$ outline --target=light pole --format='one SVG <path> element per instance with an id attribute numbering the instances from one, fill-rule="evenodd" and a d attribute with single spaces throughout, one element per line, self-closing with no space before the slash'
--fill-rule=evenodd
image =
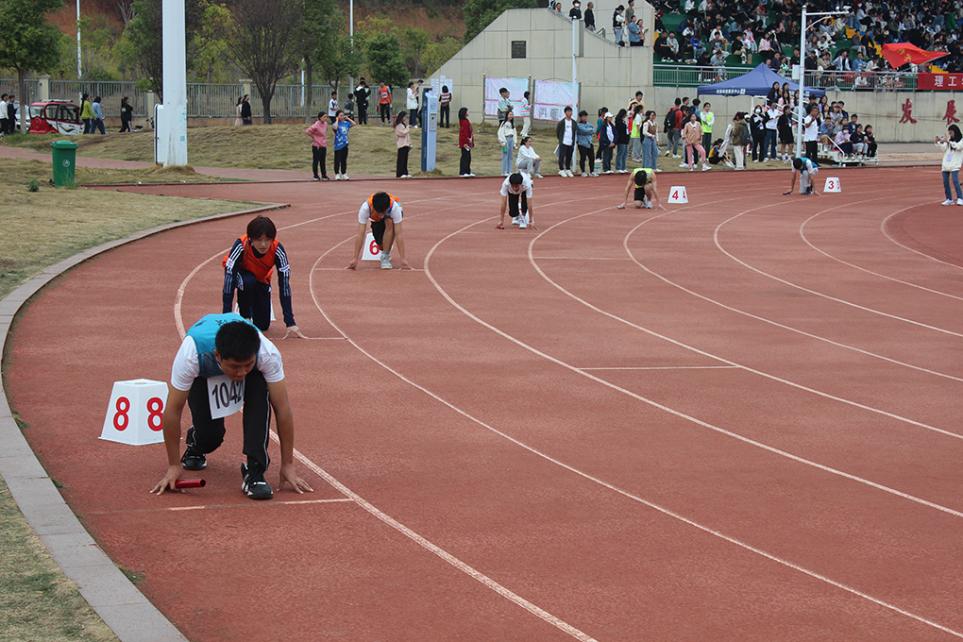
<path id="1" fill-rule="evenodd" d="M 81 25 L 80 0 L 76 0 L 76 29 L 77 51 L 77 72 L 78 80 L 82 78 L 82 68 L 81 45 Z"/>
<path id="2" fill-rule="evenodd" d="M 836 15 L 848 15 L 850 9 L 849 5 L 842 7 L 843 11 L 813 12 L 807 12 L 807 4 L 802 6 L 802 16 L 800 42 L 800 59 L 799 63 L 800 75 L 798 84 L 799 88 L 799 101 L 797 106 L 798 118 L 795 148 L 795 156 L 800 158 L 803 144 L 804 121 L 805 113 L 804 106 L 808 104 L 805 100 L 805 72 L 806 50 L 806 33 L 809 28 Z M 811 25 L 807 25 L 808 16 L 821 16 Z"/>

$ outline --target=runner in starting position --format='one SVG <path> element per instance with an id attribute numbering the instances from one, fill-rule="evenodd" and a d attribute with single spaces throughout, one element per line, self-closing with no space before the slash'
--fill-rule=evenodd
<path id="1" fill-rule="evenodd" d="M 512 224 L 524 229 L 530 226 L 533 230 L 537 229 L 534 224 L 533 187 L 532 179 L 527 175 L 517 172 L 504 179 L 500 189 L 500 194 L 502 198 L 499 221 L 496 227 L 498 229 L 504 229 L 504 223 L 506 208 L 510 211 L 512 218 Z"/>
<path id="2" fill-rule="evenodd" d="M 652 209 L 653 202 L 658 205 L 659 209 L 665 209 L 659 198 L 655 173 L 653 169 L 640 167 L 633 170 L 626 186 L 624 202 L 616 207 L 619 209 L 625 209 L 629 196 L 630 191 L 634 190 L 634 195 L 633 199 L 636 208 L 641 208 Z"/>
<path id="3" fill-rule="evenodd" d="M 385 192 L 373 193 L 361 206 L 358 215 L 359 229 L 355 244 L 353 258 L 346 268 L 352 270 L 356 269 L 365 239 L 368 222 L 375 240 L 381 249 L 380 258 L 380 269 L 392 269 L 390 252 L 396 242 L 401 260 L 401 269 L 411 269 L 406 259 L 405 243 L 403 233 L 403 209 L 397 198 Z"/>
<path id="4" fill-rule="evenodd" d="M 807 157 L 793 158 L 792 165 L 793 168 L 790 189 L 783 195 L 791 195 L 795 186 L 797 174 L 799 175 L 800 189 L 800 195 L 819 195 L 813 182 L 813 176 L 819 172 L 819 166 Z"/>
<path id="5" fill-rule="evenodd" d="M 174 359 L 167 400 L 163 414 L 163 432 L 168 462 L 167 472 L 151 491 L 157 494 L 175 490 L 182 468 L 193 472 L 207 467 L 206 455 L 220 447 L 225 434 L 224 416 L 237 411 L 243 398 L 243 452 L 247 457 L 247 463 L 241 465 L 242 493 L 253 499 L 270 499 L 274 492 L 264 477 L 270 462 L 268 451 L 271 408 L 275 413 L 281 453 L 280 489 L 286 482 L 297 492 L 312 491 L 311 487 L 297 475 L 294 460 L 294 421 L 287 394 L 282 358 L 277 348 L 248 321 L 233 313 L 204 316 L 189 329 Z M 185 453 L 180 456 L 181 415 L 185 404 L 190 406 L 193 424 L 187 431 Z"/>

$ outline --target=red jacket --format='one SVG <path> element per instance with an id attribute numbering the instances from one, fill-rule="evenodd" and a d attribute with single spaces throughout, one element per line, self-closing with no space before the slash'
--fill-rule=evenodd
<path id="1" fill-rule="evenodd" d="M 467 118 L 459 121 L 459 141 L 458 146 L 462 149 L 466 147 L 473 148 L 474 145 L 473 140 L 473 132 L 471 122 Z"/>

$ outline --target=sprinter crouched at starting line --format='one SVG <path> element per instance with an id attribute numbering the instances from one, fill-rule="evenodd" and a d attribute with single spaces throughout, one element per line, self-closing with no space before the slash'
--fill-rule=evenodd
<path id="1" fill-rule="evenodd" d="M 358 213 L 359 228 L 352 259 L 346 268 L 352 270 L 356 269 L 366 236 L 366 232 L 369 222 L 372 234 L 381 251 L 380 256 L 380 269 L 392 269 L 391 252 L 396 243 L 401 260 L 401 269 L 411 269 L 406 259 L 405 242 L 403 234 L 403 211 L 399 199 L 385 192 L 379 192 L 371 195 L 361 206 Z"/>

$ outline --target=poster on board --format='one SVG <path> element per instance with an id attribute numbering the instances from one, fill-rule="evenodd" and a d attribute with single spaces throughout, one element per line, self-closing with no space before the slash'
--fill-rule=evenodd
<path id="1" fill-rule="evenodd" d="M 528 91 L 529 85 L 529 78 L 499 78 L 485 77 L 485 87 L 484 112 L 485 116 L 496 116 L 498 102 L 500 98 L 499 90 L 503 87 L 509 90 L 509 98 L 515 106 L 523 100 L 524 92 Z"/>
<path id="2" fill-rule="evenodd" d="M 535 120 L 544 120 L 557 121 L 563 118 L 565 106 L 572 106 L 576 112 L 579 100 L 579 84 L 568 81 L 546 80 L 536 80 L 533 107 L 533 116 Z"/>

